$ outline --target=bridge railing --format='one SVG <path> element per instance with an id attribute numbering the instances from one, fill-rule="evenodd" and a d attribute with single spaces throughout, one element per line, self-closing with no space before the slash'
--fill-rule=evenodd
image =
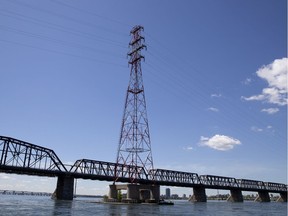
<path id="1" fill-rule="evenodd" d="M 161 169 L 153 169 L 149 171 L 148 175 L 150 180 L 165 182 L 175 183 L 192 184 L 197 185 L 195 184 L 200 184 L 200 181 L 197 173 L 192 173 L 177 171 Z"/>
<path id="2" fill-rule="evenodd" d="M 67 170 L 63 164 L 53 150 L 39 146 L 9 137 L 0 136 L 0 153 L 1 157 L 0 160 L 0 165 L 4 168 L 12 167 L 27 168 L 38 170 L 49 171 L 54 171 L 67 172 Z"/>

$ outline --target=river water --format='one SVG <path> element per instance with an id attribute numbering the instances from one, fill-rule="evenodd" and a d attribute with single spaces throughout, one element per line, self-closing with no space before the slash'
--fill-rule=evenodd
<path id="1" fill-rule="evenodd" d="M 215 216 L 232 216 L 230 215 L 241 216 L 287 216 L 287 203 L 276 203 L 278 202 L 262 203 L 247 201 L 243 203 L 232 203 L 224 201 L 209 201 L 206 203 L 193 203 L 183 200 L 175 201 L 173 206 L 163 206 L 147 204 L 109 204 L 99 203 L 100 199 L 92 198 L 87 199 L 81 198 L 77 198 L 72 201 L 57 201 L 53 200 L 49 197 L 33 196 L 28 196 L 24 195 L 20 196 L 10 195 L 0 195 L 0 215 L 26 216 L 31 215 L 39 216 L 43 215 L 84 216 L 98 215 L 117 216 L 130 216 L 141 215 L 145 216 L 152 215 L 175 215 L 180 216 L 184 215 Z"/>

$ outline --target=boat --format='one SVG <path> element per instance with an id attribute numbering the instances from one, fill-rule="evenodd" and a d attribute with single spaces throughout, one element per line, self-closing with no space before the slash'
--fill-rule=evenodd
<path id="1" fill-rule="evenodd" d="M 175 204 L 171 201 L 159 200 L 158 204 L 161 205 L 173 205 Z"/>

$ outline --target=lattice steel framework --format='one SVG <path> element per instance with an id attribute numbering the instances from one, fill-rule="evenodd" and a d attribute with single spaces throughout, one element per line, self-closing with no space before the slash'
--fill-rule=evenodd
<path id="1" fill-rule="evenodd" d="M 206 175 L 201 175 L 200 178 L 201 183 L 206 186 L 210 186 L 225 187 L 238 187 L 237 180 L 235 178 L 229 177 L 220 176 Z"/>
<path id="2" fill-rule="evenodd" d="M 131 40 L 129 44 L 130 50 L 128 54 L 130 58 L 129 63 L 131 66 L 130 75 L 130 79 L 126 94 L 126 98 L 124 112 L 122 121 L 120 138 L 118 148 L 116 164 L 122 164 L 125 166 L 135 167 L 134 172 L 130 173 L 131 182 L 138 178 L 140 169 L 144 168 L 146 173 L 148 173 L 150 169 L 153 169 L 153 163 L 149 130 L 145 99 L 142 75 L 141 62 L 144 57 L 141 53 L 142 49 L 146 49 L 146 45 L 144 43 L 144 38 L 141 34 L 143 30 L 143 27 L 138 25 L 133 28 L 130 33 L 131 35 Z M 115 180 L 116 182 L 118 177 L 116 172 Z M 140 167 L 139 172 L 137 166 Z"/>
<path id="3" fill-rule="evenodd" d="M 160 169 L 154 169 L 149 171 L 149 178 L 152 180 L 160 182 L 166 182 L 180 184 L 192 184 L 197 185 L 201 184 L 198 174 L 194 173 L 183 172 L 179 171 L 168 170 Z"/>
<path id="4" fill-rule="evenodd" d="M 9 137 L 0 136 L 0 170 L 4 169 L 7 171 L 11 170 L 12 172 L 17 170 L 18 173 L 25 172 L 29 169 L 31 174 L 35 173 L 36 174 L 46 174 L 60 172 L 67 172 L 67 170 L 63 164 L 53 150 L 39 146 Z"/>
<path id="5" fill-rule="evenodd" d="M 71 168 L 69 172 L 76 174 L 83 174 L 82 178 L 91 178 L 91 179 L 95 178 L 99 180 L 107 180 L 111 179 L 113 180 L 115 176 L 115 172 L 117 173 L 116 174 L 122 181 L 130 178 L 132 172 L 133 173 L 138 173 L 138 175 L 137 179 L 144 180 L 149 180 L 147 175 L 143 167 L 137 167 L 137 172 L 135 171 L 136 167 L 119 164 L 108 162 L 100 161 L 85 159 L 80 159 L 82 160 L 77 160 Z"/>

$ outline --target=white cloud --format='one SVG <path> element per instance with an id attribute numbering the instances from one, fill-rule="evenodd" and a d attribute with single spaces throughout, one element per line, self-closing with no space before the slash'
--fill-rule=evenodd
<path id="1" fill-rule="evenodd" d="M 274 114 L 278 112 L 280 110 L 277 108 L 268 108 L 266 109 L 262 109 L 261 112 L 265 112 L 269 114 Z"/>
<path id="2" fill-rule="evenodd" d="M 258 132 L 262 132 L 264 130 L 261 128 L 259 128 L 255 126 L 252 126 L 251 129 L 251 131 Z"/>
<path id="3" fill-rule="evenodd" d="M 252 100 L 260 101 L 264 101 L 268 103 L 280 105 L 286 105 L 288 104 L 287 95 L 287 85 L 288 63 L 288 58 L 281 58 L 283 59 L 278 59 L 274 60 L 271 64 L 267 65 L 265 65 L 259 69 L 256 73 L 259 77 L 267 81 L 268 85 L 269 86 L 263 89 L 261 94 L 255 95 L 248 97 L 244 97 L 242 96 L 241 98 L 248 101 L 254 101 Z"/>
<path id="4" fill-rule="evenodd" d="M 193 147 L 191 146 L 186 146 L 188 147 L 183 147 L 183 150 L 188 151 L 194 150 L 193 149 Z"/>
<path id="5" fill-rule="evenodd" d="M 207 110 L 214 112 L 219 112 L 219 109 L 212 107 L 208 108 Z"/>
<path id="6" fill-rule="evenodd" d="M 251 85 L 249 84 L 253 81 L 252 80 L 251 78 L 246 78 L 243 82 L 244 85 Z"/>
<path id="7" fill-rule="evenodd" d="M 220 135 L 217 134 L 210 138 L 202 136 L 201 135 L 200 141 L 200 145 L 203 146 L 207 146 L 214 149 L 222 151 L 225 151 L 233 149 L 235 145 L 238 145 L 242 143 L 239 140 L 229 136 L 221 135 Z"/>
<path id="8" fill-rule="evenodd" d="M 214 98 L 212 97 L 216 98 L 215 97 L 218 98 L 222 97 L 222 94 L 211 94 L 211 98 Z"/>

